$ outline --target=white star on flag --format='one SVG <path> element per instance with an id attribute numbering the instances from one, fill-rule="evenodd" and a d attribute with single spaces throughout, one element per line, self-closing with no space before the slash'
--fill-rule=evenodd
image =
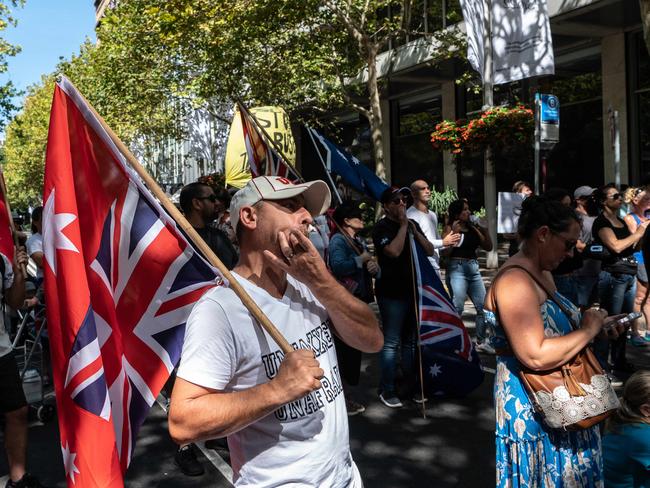
<path id="1" fill-rule="evenodd" d="M 45 259 L 54 274 L 56 275 L 56 250 L 67 250 L 79 253 L 78 250 L 68 237 L 64 235 L 62 231 L 78 217 L 74 214 L 68 213 L 55 214 L 55 189 L 53 188 L 44 206 L 43 215 L 43 243 Z"/>
<path id="2" fill-rule="evenodd" d="M 66 477 L 69 476 L 73 484 L 75 484 L 75 474 L 79 474 L 80 472 L 74 463 L 77 454 L 70 451 L 67 441 L 64 447 L 62 444 L 62 452 Z"/>
<path id="3" fill-rule="evenodd" d="M 430 367 L 429 372 L 431 375 L 431 376 L 435 378 L 437 376 L 441 373 L 441 368 L 436 362 L 434 365 Z"/>

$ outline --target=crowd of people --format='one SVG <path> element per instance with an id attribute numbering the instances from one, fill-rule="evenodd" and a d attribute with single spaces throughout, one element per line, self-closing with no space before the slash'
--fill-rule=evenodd
<path id="1" fill-rule="evenodd" d="M 556 188 L 535 196 L 527 182 L 517 182 L 512 190 L 524 196 L 516 234 L 507 235 L 510 255 L 487 290 L 480 270 L 478 254 L 496 246 L 465 198 L 451 202 L 443 216 L 430 210 L 431 187 L 420 178 L 407 187 L 389 187 L 380 197 L 382 217 L 369 225 L 359 201 L 346 201 L 330 210 L 330 191 L 323 181 L 295 184 L 278 177 L 258 177 L 235 193 L 194 182 L 181 189 L 180 204 L 184 216 L 296 350 L 285 353 L 257 325 L 254 318 L 229 287 L 214 287 L 201 298 L 189 317 L 180 365 L 173 381 L 169 417 L 170 434 L 178 445 L 175 461 L 188 476 L 203 474 L 191 442 L 207 439 L 224 449 L 226 436 L 237 487 L 279 485 L 362 487 L 362 478 L 352 459 L 348 439 L 348 416 L 362 414 L 366 408 L 357 392 L 363 353 L 379 353 L 378 401 L 388 408 L 401 408 L 407 400 L 419 403 L 428 401 L 418 378 L 418 318 L 409 235 L 415 240 L 445 284 L 458 315 L 463 316 L 467 299 L 475 306 L 474 347 L 478 352 L 497 356 L 494 385 L 497 487 L 566 486 L 646 486 L 650 481 L 650 373 L 636 372 L 627 359 L 626 349 L 650 346 L 648 289 L 641 247 L 650 215 L 650 188 L 580 187 L 571 192 Z M 521 376 L 523 372 L 547 372 L 566 364 L 591 344 L 610 385 L 618 387 L 629 373 L 619 408 L 606 422 L 575 431 L 550 428 Z M 12 396 L 0 395 L 0 403 L 7 418 L 5 440 L 11 471 L 8 486 L 42 486 L 24 470 L 24 451 L 27 437 L 12 419 L 22 419 L 26 402 L 14 370 L 3 368 L 3 374 L 12 376 Z M 13 269 L 6 258 L 3 280 L 6 304 L 23 300 L 25 275 L 20 265 L 30 257 L 42 268 L 41 208 L 33 213 L 33 234 L 27 242 L 27 253 L 18 248 Z M 643 314 L 628 327 L 615 321 L 633 310 Z M 0 333 L 0 352 L 11 349 Z M 379 318 L 367 304 L 377 301 Z M 15 361 L 6 351 L 0 358 L 8 363 Z M 40 285 L 42 271 L 33 278 Z"/>
<path id="2" fill-rule="evenodd" d="M 494 387 L 496 416 L 497 486 L 602 486 L 621 479 L 611 467 L 607 447 L 604 452 L 600 435 L 605 434 L 605 446 L 618 444 L 618 456 L 636 463 L 625 472 L 635 480 L 647 478 L 647 464 L 643 464 L 649 442 L 642 435 L 650 413 L 647 393 L 635 391 L 643 386 L 635 374 L 624 390 L 632 398 L 607 424 L 574 431 L 559 431 L 548 427 L 537 412 L 520 378 L 520 370 L 545 371 L 566 363 L 588 344 L 592 344 L 613 385 L 619 386 L 621 377 L 634 369 L 625 358 L 627 343 L 643 348 L 647 343 L 635 320 L 628 335 L 623 325 L 609 326 L 621 314 L 643 308 L 647 283 L 639 247 L 648 222 L 645 213 L 650 204 L 645 188 L 629 189 L 625 197 L 611 184 L 598 189 L 582 186 L 571 192 L 555 188 L 535 197 L 526 182 L 518 182 L 515 190 L 525 195 L 516 236 L 511 236 L 511 258 L 503 264 L 496 284 L 486 291 L 478 260 L 478 249 L 491 250 L 494 245 L 488 232 L 470 211 L 468 200 L 460 199 L 450 204 L 443 221 L 428 207 L 431 191 L 427 182 L 418 179 L 408 188 L 390 187 L 381 197 L 383 216 L 373 226 L 371 239 L 361 237 L 365 226 L 359 202 L 344 202 L 331 212 L 329 236 L 303 213 L 305 232 L 315 244 L 288 237 L 278 239 L 278 255 L 271 262 L 291 277 L 296 272 L 292 261 L 296 254 L 323 257 L 330 270 L 318 266 L 318 275 L 303 276 L 311 290 L 310 278 L 321 282 L 327 272 L 360 303 L 378 302 L 383 342 L 379 356 L 379 401 L 389 408 L 401 408 L 406 398 L 419 403 L 426 400 L 417 378 L 417 323 L 408 238 L 409 232 L 424 250 L 435 270 L 442 275 L 457 312 L 461 317 L 468 297 L 476 309 L 474 345 L 479 352 L 497 355 L 497 369 Z M 333 336 L 340 375 L 340 386 L 348 416 L 362 413 L 365 408 L 353 394 L 358 383 L 362 351 L 335 332 Z M 242 472 L 247 463 L 246 433 L 229 440 L 237 448 L 235 467 Z M 626 434 L 635 438 L 640 450 L 633 454 L 620 452 Z M 240 212 L 256 230 L 257 219 L 242 212 L 241 205 L 231 205 L 230 212 Z M 244 483 L 260 481 L 258 467 L 248 469 Z M 230 429 L 208 428 L 199 435 L 235 434 Z M 300 214 L 300 204 L 281 204 L 290 215 Z M 264 276 L 245 269 L 253 283 L 264 282 Z M 212 384 L 215 390 L 227 389 L 231 378 Z M 235 423 L 246 422 L 262 414 L 252 412 Z M 271 296 L 287 297 L 274 285 Z M 357 481 L 355 467 L 347 476 Z M 188 373 L 185 382 L 199 382 Z M 274 201 L 275 197 L 270 194 L 259 198 Z M 621 213 L 624 199 L 629 213 Z M 198 393 L 183 390 L 181 397 Z M 193 348 L 189 357 L 200 357 Z M 317 390 L 312 384 L 307 396 Z M 341 474 L 335 469 L 329 476 Z M 193 433 L 182 440 L 192 440 Z"/>

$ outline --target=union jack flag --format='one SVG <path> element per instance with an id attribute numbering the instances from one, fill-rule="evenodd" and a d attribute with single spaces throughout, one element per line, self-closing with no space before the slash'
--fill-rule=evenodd
<path id="1" fill-rule="evenodd" d="M 478 355 L 474 349 L 470 338 L 464 324 L 441 281 L 422 248 L 415 240 L 412 234 L 409 234 L 411 253 L 413 260 L 413 271 L 418 297 L 419 343 L 423 367 L 423 379 L 426 391 L 433 395 L 465 395 L 475 388 L 484 380 Z"/>
<path id="2" fill-rule="evenodd" d="M 238 104 L 241 119 L 245 145 L 252 179 L 259 176 L 274 176 L 289 177 L 290 173 L 295 174 L 290 165 L 280 156 L 267 139 L 250 113 L 243 105 Z"/>
<path id="3" fill-rule="evenodd" d="M 45 175 L 43 229 L 48 324 L 65 470 L 69 487 L 123 487 L 123 475 L 129 464 L 138 431 L 155 399 L 180 357 L 186 320 L 193 305 L 207 289 L 221 282 L 217 273 L 188 243 L 175 224 L 136 176 L 81 96 L 67 79 L 63 78 L 55 88 L 49 131 Z"/>

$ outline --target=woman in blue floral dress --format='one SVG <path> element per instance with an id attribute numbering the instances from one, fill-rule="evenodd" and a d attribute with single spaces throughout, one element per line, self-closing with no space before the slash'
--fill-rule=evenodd
<path id="1" fill-rule="evenodd" d="M 520 364 L 537 371 L 552 369 L 569 361 L 602 330 L 606 312 L 598 309 L 588 309 L 581 317 L 577 309 L 556 291 L 550 270 L 554 269 L 565 257 L 573 254 L 580 230 L 579 220 L 572 209 L 540 197 L 531 197 L 524 201 L 518 229 L 522 242 L 521 250 L 504 264 L 486 299 L 486 321 L 492 324 L 495 334 L 491 342 L 497 351 L 497 369 L 494 390 L 496 417 L 496 486 L 506 488 L 603 487 L 603 470 L 600 435 L 597 426 L 581 431 L 566 431 L 549 428 L 535 411 L 519 378 Z M 570 312 L 579 328 L 574 331 L 568 318 L 543 288 L 554 294 Z M 537 285 L 535 279 L 545 286 Z"/>

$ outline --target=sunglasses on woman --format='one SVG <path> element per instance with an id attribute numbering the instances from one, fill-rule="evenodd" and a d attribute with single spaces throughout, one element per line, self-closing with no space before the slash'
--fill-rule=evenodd
<path id="1" fill-rule="evenodd" d="M 558 233 L 553 231 L 551 231 L 554 235 L 558 237 L 562 240 L 564 241 L 565 251 L 568 252 L 574 251 L 576 247 L 577 243 L 577 241 L 568 239 L 564 237 Z"/>
<path id="2" fill-rule="evenodd" d="M 390 200 L 390 202 L 393 204 L 397 204 L 402 203 L 407 204 L 408 200 L 407 201 L 407 197 L 395 197 Z"/>
<path id="3" fill-rule="evenodd" d="M 610 194 L 608 198 L 609 198 L 613 200 L 619 199 L 623 197 L 624 196 L 620 193 L 615 193 L 611 195 Z"/>

